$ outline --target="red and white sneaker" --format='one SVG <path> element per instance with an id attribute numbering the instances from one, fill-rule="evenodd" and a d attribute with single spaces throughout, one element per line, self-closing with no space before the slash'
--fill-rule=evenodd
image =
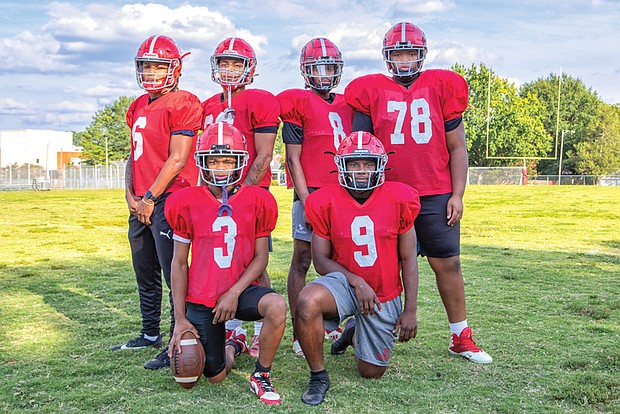
<path id="1" fill-rule="evenodd" d="M 235 353 L 235 357 L 247 352 L 248 350 L 246 341 L 247 335 L 247 331 L 240 327 L 239 327 L 234 330 L 232 330 L 230 335 L 226 341 L 226 345 L 232 345 L 233 343 L 239 345 L 240 351 Z"/>
<path id="2" fill-rule="evenodd" d="M 260 401 L 266 404 L 279 404 L 281 401 L 280 395 L 276 391 L 271 382 L 269 373 L 262 373 L 256 372 L 250 376 L 250 386 L 252 391 L 256 394 Z"/>
<path id="3" fill-rule="evenodd" d="M 304 353 L 297 339 L 294 339 L 292 348 L 296 355 L 304 357 Z"/>
<path id="4" fill-rule="evenodd" d="M 466 327 L 459 336 L 452 334 L 449 348 L 449 352 L 453 355 L 463 356 L 465 358 L 473 362 L 483 364 L 487 364 L 493 361 L 492 357 L 478 347 L 472 339 L 472 332 L 470 328 Z"/>
<path id="5" fill-rule="evenodd" d="M 258 335 L 254 335 L 252 339 L 252 343 L 249 349 L 249 355 L 254 358 L 258 358 L 260 349 L 259 346 L 259 337 Z"/>
<path id="6" fill-rule="evenodd" d="M 325 329 L 325 339 L 327 340 L 334 341 L 338 339 L 341 335 L 343 331 L 341 327 L 339 326 L 334 330 Z"/>

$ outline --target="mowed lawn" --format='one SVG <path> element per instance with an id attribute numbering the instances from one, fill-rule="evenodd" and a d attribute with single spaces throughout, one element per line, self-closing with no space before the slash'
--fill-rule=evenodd
<path id="1" fill-rule="evenodd" d="M 233 412 L 424 413 L 620 413 L 620 188 L 572 187 L 469 186 L 465 200 L 466 208 L 462 228 L 462 259 L 468 305 L 468 319 L 478 343 L 495 358 L 493 364 L 484 367 L 447 354 L 449 329 L 433 275 L 424 259 L 420 259 L 419 336 L 410 343 L 397 344 L 391 364 L 382 380 L 365 380 L 358 377 L 351 349 L 340 357 L 325 356 L 332 386 L 323 405 L 313 408 L 301 404 L 300 397 L 310 376 L 305 361 L 292 353 L 290 321 L 272 371 L 274 384 L 282 396 L 281 406 L 263 407 L 249 390 L 248 379 L 255 362 L 246 354 L 223 383 L 214 387 L 202 379 L 193 390 L 184 390 L 174 382 L 169 370 L 147 371 L 141 365 L 156 354 L 155 350 L 111 351 L 109 346 L 129 340 L 139 333 L 140 320 L 137 291 L 126 237 L 127 213 L 122 191 L 2 192 L 0 198 L 0 412 L 85 413 L 229 413 Z M 280 207 L 280 218 L 274 236 L 274 252 L 270 258 L 269 270 L 275 290 L 285 295 L 291 253 L 290 222 L 291 192 L 281 187 L 273 188 Z"/>

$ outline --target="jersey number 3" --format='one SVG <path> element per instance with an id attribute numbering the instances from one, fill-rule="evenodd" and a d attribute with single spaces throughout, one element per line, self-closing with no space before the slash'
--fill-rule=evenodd
<path id="1" fill-rule="evenodd" d="M 427 144 L 432 137 L 432 123 L 430 117 L 430 108 L 427 101 L 423 98 L 413 100 L 409 106 L 409 110 L 411 114 L 411 122 L 410 126 L 412 139 L 418 144 Z M 405 144 L 405 135 L 403 132 L 403 125 L 408 108 L 406 102 L 396 101 L 387 101 L 387 113 L 397 112 L 397 116 L 393 133 L 390 134 L 390 140 L 391 144 Z"/>
<path id="2" fill-rule="evenodd" d="M 224 234 L 224 248 L 220 247 L 214 249 L 213 253 L 214 259 L 218 266 L 222 269 L 229 268 L 231 265 L 233 257 L 233 253 L 236 242 L 237 229 L 236 222 L 229 216 L 219 216 L 214 222 L 211 229 L 215 232 L 219 232 L 226 226 L 226 231 Z"/>
<path id="3" fill-rule="evenodd" d="M 364 251 L 354 251 L 354 258 L 360 267 L 370 267 L 374 265 L 377 259 L 377 252 L 374 228 L 374 223 L 369 216 L 357 216 L 352 222 L 351 227 L 352 241 L 358 246 L 365 246 L 367 252 L 365 255 Z"/>

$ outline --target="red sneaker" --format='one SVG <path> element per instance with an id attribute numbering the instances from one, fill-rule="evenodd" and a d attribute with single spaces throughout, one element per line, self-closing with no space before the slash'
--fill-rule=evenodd
<path id="1" fill-rule="evenodd" d="M 276 391 L 271 382 L 269 373 L 262 373 L 256 372 L 250 376 L 250 386 L 252 391 L 256 394 L 260 401 L 266 404 L 279 404 L 281 401 L 280 395 Z"/>
<path id="2" fill-rule="evenodd" d="M 334 341 L 338 339 L 341 335 L 343 331 L 341 327 L 339 326 L 334 330 L 325 329 L 325 339 L 327 340 Z"/>
<path id="3" fill-rule="evenodd" d="M 259 354 L 259 337 L 258 335 L 254 335 L 252 339 L 252 343 L 249 349 L 249 354 L 251 357 L 258 358 Z"/>
<path id="4" fill-rule="evenodd" d="M 240 327 L 239 327 L 232 331 L 230 337 L 226 340 L 226 345 L 231 345 L 234 343 L 240 347 L 240 351 L 235 353 L 235 357 L 247 352 L 248 350 L 246 341 L 247 335 L 247 331 Z"/>
<path id="5" fill-rule="evenodd" d="M 493 361 L 492 357 L 478 347 L 472 339 L 472 332 L 470 328 L 466 327 L 459 336 L 452 334 L 449 348 L 449 352 L 453 355 L 457 355 L 462 356 L 471 361 L 476 363 L 487 364 Z"/>

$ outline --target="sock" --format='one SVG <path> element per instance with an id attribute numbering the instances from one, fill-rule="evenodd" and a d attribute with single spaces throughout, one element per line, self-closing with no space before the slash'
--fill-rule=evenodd
<path id="1" fill-rule="evenodd" d="M 242 350 L 242 348 L 240 344 L 236 342 L 230 340 L 226 342 L 226 346 L 232 346 L 234 350 L 234 355 L 235 357 L 240 355 Z"/>
<path id="2" fill-rule="evenodd" d="M 231 319 L 233 320 L 226 321 L 225 326 L 226 330 L 234 330 L 237 328 L 242 326 L 242 321 L 238 319 Z"/>
<path id="3" fill-rule="evenodd" d="M 460 335 L 464 329 L 468 327 L 468 324 L 466 318 L 465 320 L 460 322 L 454 323 L 450 323 L 450 329 L 451 333 L 460 336 Z"/>
<path id="4" fill-rule="evenodd" d="M 263 323 L 262 321 L 255 321 L 254 324 L 254 336 L 259 336 L 262 329 Z"/>
<path id="5" fill-rule="evenodd" d="M 313 372 L 311 371 L 310 375 L 310 379 L 312 380 L 314 379 L 318 379 L 322 380 L 325 379 L 329 379 L 327 370 L 325 369 L 321 370 L 323 371 Z"/>
<path id="6" fill-rule="evenodd" d="M 264 367 L 257 361 L 255 367 L 254 373 L 269 373 L 271 368 L 272 367 Z"/>
<path id="7" fill-rule="evenodd" d="M 159 335 L 153 336 L 148 335 L 144 334 L 144 338 L 150 341 L 156 341 L 159 337 Z"/>

